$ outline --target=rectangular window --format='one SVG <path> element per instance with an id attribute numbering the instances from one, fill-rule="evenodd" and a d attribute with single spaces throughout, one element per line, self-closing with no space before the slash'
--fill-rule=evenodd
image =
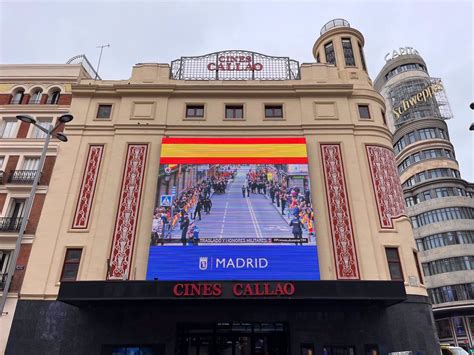
<path id="1" fill-rule="evenodd" d="M 334 50 L 333 42 L 332 41 L 324 45 L 326 58 L 326 62 L 329 64 L 333 64 L 336 65 L 336 60 Z"/>
<path id="2" fill-rule="evenodd" d="M 390 273 L 391 280 L 395 280 L 402 281 L 404 280 L 403 275 L 400 258 L 399 255 L 398 248 L 385 248 L 386 255 Z"/>
<path id="3" fill-rule="evenodd" d="M 359 52 L 362 64 L 362 67 L 364 71 L 367 71 L 364 55 L 362 47 L 361 46 L 359 42 L 358 44 Z"/>
<path id="4" fill-rule="evenodd" d="M 225 112 L 225 118 L 230 119 L 243 119 L 243 105 L 226 105 Z"/>
<path id="5" fill-rule="evenodd" d="M 1 130 L 1 138 L 15 138 L 17 120 L 15 119 L 4 119 L 3 122 Z"/>
<path id="6" fill-rule="evenodd" d="M 370 116 L 369 106 L 367 105 L 363 105 L 359 104 L 358 107 L 359 117 L 362 119 L 368 119 L 372 118 Z"/>
<path id="7" fill-rule="evenodd" d="M 0 250 L 0 290 L 3 290 L 3 285 L 2 281 L 3 281 L 2 277 L 7 277 L 3 275 L 7 275 L 9 261 L 11 256 L 11 251 L 9 250 Z"/>
<path id="8" fill-rule="evenodd" d="M 103 119 L 109 119 L 111 116 L 112 105 L 110 104 L 100 104 L 98 107 L 97 115 L 96 118 Z"/>
<path id="9" fill-rule="evenodd" d="M 418 255 L 417 251 L 413 251 L 413 253 L 415 261 L 418 274 L 419 280 L 421 284 L 424 284 L 424 282 L 422 274 L 420 267 L 419 258 L 418 260 Z M 417 241 L 418 243 L 418 240 Z"/>
<path id="10" fill-rule="evenodd" d="M 34 126 L 32 131 L 31 138 L 38 139 L 43 139 L 46 137 L 46 133 L 44 132 L 40 129 L 35 126 Z M 38 119 L 37 124 L 37 125 L 42 127 L 43 128 L 48 131 L 51 129 L 52 125 L 52 119 Z"/>
<path id="11" fill-rule="evenodd" d="M 386 126 L 387 124 L 385 113 L 382 109 L 381 112 L 381 113 L 383 121 L 383 122 Z"/>
<path id="12" fill-rule="evenodd" d="M 343 38 L 341 39 L 345 61 L 346 66 L 355 66 L 355 60 L 352 46 L 351 39 L 349 38 Z"/>
<path id="13" fill-rule="evenodd" d="M 265 117 L 268 118 L 283 118 L 283 112 L 282 105 L 265 105 Z"/>
<path id="14" fill-rule="evenodd" d="M 37 170 L 39 166 L 40 158 L 38 157 L 26 157 L 23 162 L 22 166 L 22 170 L 35 171 Z"/>
<path id="15" fill-rule="evenodd" d="M 76 281 L 82 252 L 82 249 L 67 249 L 66 252 L 63 268 L 60 281 Z"/>
<path id="16" fill-rule="evenodd" d="M 189 118 L 200 118 L 204 117 L 204 105 L 187 105 L 186 108 L 186 117 Z"/>

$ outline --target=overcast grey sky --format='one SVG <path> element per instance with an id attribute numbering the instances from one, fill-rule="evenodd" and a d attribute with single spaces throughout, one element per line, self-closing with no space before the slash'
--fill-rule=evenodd
<path id="1" fill-rule="evenodd" d="M 301 62 L 313 62 L 312 48 L 322 26 L 332 18 L 345 18 L 364 35 L 366 40 L 365 51 L 369 71 L 373 80 L 384 64 L 384 57 L 387 52 L 402 46 L 411 46 L 418 50 L 427 63 L 430 75 L 442 78 L 454 116 L 448 123 L 452 141 L 455 147 L 463 178 L 474 182 L 474 132 L 469 132 L 469 124 L 474 121 L 474 111 L 469 109 L 469 103 L 474 101 L 473 69 L 474 43 L 473 33 L 474 9 L 472 1 L 347 1 L 341 2 L 329 1 L 279 2 L 261 1 L 222 1 L 217 2 L 189 1 L 164 2 L 160 1 L 131 2 L 94 1 L 38 1 L 28 2 L 19 0 L 11 2 L 0 1 L 0 63 L 63 63 L 75 54 L 86 54 L 95 67 L 98 57 L 97 45 L 110 43 L 111 47 L 104 50 L 100 72 L 103 79 L 128 79 L 134 64 L 141 62 L 168 62 L 181 56 L 198 55 L 225 49 L 245 49 L 278 56 L 288 56 Z"/>

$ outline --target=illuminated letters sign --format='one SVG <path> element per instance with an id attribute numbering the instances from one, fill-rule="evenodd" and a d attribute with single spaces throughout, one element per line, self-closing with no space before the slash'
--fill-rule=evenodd
<path id="1" fill-rule="evenodd" d="M 260 71 L 263 69 L 263 65 L 260 63 L 253 63 L 252 56 L 225 56 L 223 55 L 218 57 L 218 63 L 210 62 L 207 66 L 208 70 L 213 71 L 219 70 L 220 71 Z"/>
<path id="2" fill-rule="evenodd" d="M 298 62 L 287 57 L 280 57 L 270 56 L 254 52 L 239 50 L 229 50 L 192 57 L 182 57 L 172 62 L 171 66 L 170 79 L 175 80 L 300 80 L 300 71 Z"/>
<path id="3" fill-rule="evenodd" d="M 393 51 L 386 54 L 384 58 L 385 58 L 386 62 L 387 62 L 400 56 L 413 54 L 415 55 L 419 55 L 419 52 L 415 49 L 411 47 L 400 47 L 398 51 L 397 50 L 393 50 Z"/>
<path id="4" fill-rule="evenodd" d="M 252 283 L 240 282 L 232 283 L 232 297 L 289 297 L 294 295 L 295 291 L 295 285 L 290 282 L 286 282 L 282 283 L 278 282 L 258 282 Z M 176 283 L 173 288 L 172 292 L 175 297 L 211 297 L 218 298 L 223 295 L 223 285 L 220 283 Z"/>
<path id="5" fill-rule="evenodd" d="M 395 118 L 398 119 L 406 112 L 421 102 L 425 102 L 433 97 L 437 93 L 444 90 L 443 86 L 441 82 L 435 82 L 425 88 L 411 97 L 407 99 L 403 99 L 397 107 L 393 108 L 392 112 L 395 114 Z"/>

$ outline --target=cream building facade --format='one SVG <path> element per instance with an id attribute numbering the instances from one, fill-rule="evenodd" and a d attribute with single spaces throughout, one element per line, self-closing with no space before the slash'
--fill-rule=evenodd
<path id="1" fill-rule="evenodd" d="M 218 331 L 224 322 L 252 327 L 250 334 L 228 330 L 225 339 L 235 354 L 248 337 L 249 353 L 256 354 L 264 347 L 271 353 L 360 353 L 371 350 L 378 354 L 410 350 L 433 354 L 437 347 L 431 310 L 417 258 L 417 252 L 410 221 L 406 214 L 392 150 L 392 136 L 385 122 L 385 104 L 382 96 L 375 91 L 368 75 L 363 55 L 364 37 L 344 20 L 334 20 L 325 25 L 312 49 L 317 63 L 305 63 L 292 68 L 288 60 L 288 78 L 281 80 L 256 80 L 258 66 L 250 70 L 248 80 L 223 80 L 224 71 L 210 73 L 214 78 L 193 80 L 193 72 L 173 71 L 177 63 L 183 68 L 186 58 L 172 64 L 140 63 L 133 67 L 130 79 L 113 81 L 85 79 L 71 86 L 73 98 L 70 110 L 75 118 L 67 127 L 68 142 L 58 155 L 21 292 L 21 298 L 6 352 L 15 353 L 36 347 L 38 352 L 107 353 L 112 349 L 143 346 L 158 354 L 189 354 L 220 353 Z M 217 138 L 305 138 L 317 241 L 320 281 L 294 282 L 295 294 L 285 300 L 268 297 L 257 300 L 179 298 L 175 291 L 178 283 L 147 279 L 151 223 L 156 195 L 168 192 L 160 181 L 165 177 L 160 167 L 163 138 Z M 35 336 L 27 340 L 19 337 L 25 329 L 23 319 L 36 320 L 38 326 L 54 321 L 58 327 L 45 330 L 48 341 L 42 342 Z M 209 339 L 193 335 L 196 328 L 184 326 L 189 323 L 212 324 L 214 331 Z M 222 56 L 258 56 L 251 52 L 222 51 Z M 266 117 L 268 107 L 281 109 L 281 117 Z M 259 338 L 256 324 L 271 324 L 263 337 Z M 225 118 L 230 107 L 241 110 L 241 117 Z M 231 281 L 221 282 L 225 297 L 226 287 L 236 287 Z M 191 108 L 199 111 L 197 117 L 187 117 Z M 272 65 L 274 57 L 261 65 Z M 309 292 L 304 298 L 297 292 Z M 221 280 L 206 280 L 220 284 Z"/>

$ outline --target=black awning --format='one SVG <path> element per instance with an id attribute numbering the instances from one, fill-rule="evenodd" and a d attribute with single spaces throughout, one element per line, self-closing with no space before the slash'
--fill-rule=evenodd
<path id="1" fill-rule="evenodd" d="M 58 301 L 78 306 L 108 305 L 108 304 L 144 302 L 162 303 L 175 302 L 237 302 L 241 303 L 252 302 L 306 302 L 341 305 L 372 305 L 387 306 L 404 301 L 407 298 L 403 282 L 395 281 L 174 281 L 76 281 L 74 282 L 62 282 L 60 288 L 58 296 Z"/>

